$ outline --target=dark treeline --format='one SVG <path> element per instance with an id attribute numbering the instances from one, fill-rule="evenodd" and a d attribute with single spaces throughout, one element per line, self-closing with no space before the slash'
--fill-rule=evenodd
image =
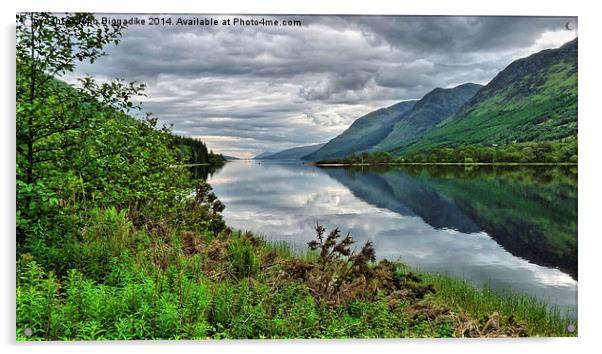
<path id="1" fill-rule="evenodd" d="M 181 161 L 182 161 L 188 164 L 207 164 L 222 165 L 225 160 L 222 155 L 213 153 L 212 151 L 209 151 L 205 143 L 196 138 L 174 135 L 174 143 L 180 153 Z"/>
<path id="2" fill-rule="evenodd" d="M 501 146 L 491 146 L 469 145 L 453 147 L 438 148 L 426 151 L 402 155 L 397 157 L 387 152 L 381 151 L 360 153 L 341 159 L 319 161 L 317 164 L 363 164 L 376 165 L 380 164 L 429 163 L 461 163 L 465 164 L 480 163 L 555 163 L 567 163 L 576 164 L 578 160 L 578 142 L 576 137 L 562 141 L 550 141 L 517 143 Z"/>

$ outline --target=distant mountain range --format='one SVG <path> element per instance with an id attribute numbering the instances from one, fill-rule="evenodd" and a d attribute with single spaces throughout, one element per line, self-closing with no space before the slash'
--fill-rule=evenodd
<path id="1" fill-rule="evenodd" d="M 392 131 L 395 124 L 402 116 L 413 108 L 417 101 L 404 101 L 391 106 L 374 111 L 359 118 L 345 131 L 331 140 L 321 148 L 314 153 L 306 155 L 303 159 L 312 160 L 332 159 L 346 156 L 356 152 L 369 149 L 373 147 L 385 138 Z"/>
<path id="2" fill-rule="evenodd" d="M 259 154 L 252 158 L 255 160 L 259 160 L 264 159 L 264 158 L 274 154 L 274 152 L 266 151 Z"/>
<path id="3" fill-rule="evenodd" d="M 456 87 L 447 89 L 437 88 L 431 91 L 418 101 L 405 101 L 384 109 L 377 110 L 360 118 L 353 123 L 351 127 L 338 136 L 331 140 L 321 149 L 303 158 L 313 161 L 342 158 L 354 153 L 369 151 L 388 150 L 408 145 L 417 140 L 434 126 L 452 115 L 478 92 L 484 86 L 471 83 L 467 83 Z"/>
<path id="4" fill-rule="evenodd" d="M 318 144 L 306 146 L 297 147 L 285 150 L 277 153 L 269 154 L 260 154 L 253 159 L 262 159 L 269 160 L 273 159 L 282 160 L 299 160 L 303 157 L 314 152 L 323 147 L 326 143 L 321 143 L 323 144 Z"/>
<path id="5" fill-rule="evenodd" d="M 360 152 L 387 151 L 395 155 L 430 150 L 434 148 L 474 144 L 488 146 L 500 146 L 516 142 L 575 139 L 577 135 L 577 60 L 578 39 L 574 39 L 559 48 L 544 50 L 525 58 L 512 62 L 485 86 L 469 83 L 446 89 L 437 88 L 428 93 L 421 100 L 405 101 L 369 113 L 359 118 L 346 130 L 322 146 L 293 148 L 279 153 L 263 153 L 254 158 L 287 158 L 313 161 L 342 158 Z"/>
<path id="6" fill-rule="evenodd" d="M 577 137 L 577 55 L 578 41 L 574 39 L 559 48 L 541 51 L 528 57 L 514 61 L 477 93 L 454 115 L 429 131 L 413 144 L 392 146 L 387 149 L 395 154 L 428 150 L 436 147 L 474 144 L 485 145 L 503 145 L 516 142 L 570 139 Z"/>

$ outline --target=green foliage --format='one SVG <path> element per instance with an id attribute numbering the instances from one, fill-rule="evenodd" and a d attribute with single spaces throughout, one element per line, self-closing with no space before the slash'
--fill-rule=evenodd
<path id="1" fill-rule="evenodd" d="M 23 258 L 18 262 L 17 275 L 17 289 L 16 296 L 17 306 L 16 313 L 18 330 L 28 328 L 32 329 L 32 337 L 47 338 L 51 325 L 56 319 L 56 315 L 53 314 L 53 309 L 58 305 L 58 295 L 59 285 L 56 279 L 52 273 L 46 274 L 37 263 L 28 256 Z"/>
<path id="2" fill-rule="evenodd" d="M 242 266 L 243 278 L 210 278 L 198 273 L 194 264 L 202 259 L 195 257 L 175 257 L 166 268 L 149 267 L 154 257 L 131 257 L 125 253 L 111 258 L 107 266 L 109 274 L 98 280 L 91 279 L 77 269 L 72 269 L 61 279 L 46 271 L 29 255 L 23 255 L 17 265 L 17 329 L 32 328 L 33 337 L 18 336 L 19 340 L 173 339 L 236 338 L 334 338 L 351 337 L 358 338 L 400 337 L 448 337 L 454 335 L 454 320 L 448 309 L 413 307 L 416 299 L 411 296 L 400 302 L 392 303 L 384 297 L 355 300 L 339 306 L 320 304 L 304 282 L 282 279 L 275 273 L 265 272 L 245 273 L 249 268 Z M 562 334 L 558 320 L 547 316 L 545 308 L 535 302 L 515 302 L 517 298 L 487 295 L 497 302 L 487 301 L 488 307 L 480 307 L 477 301 L 464 301 L 467 296 L 478 297 L 480 293 L 464 284 L 464 297 L 449 294 L 458 292 L 451 286 L 444 286 L 445 278 L 428 275 L 423 278 L 398 264 L 394 272 L 393 281 L 404 289 L 421 289 L 426 284 L 435 283 L 438 292 L 427 291 L 417 297 L 445 303 L 451 295 L 457 302 L 449 303 L 472 313 L 482 314 L 496 309 L 506 315 L 513 314 L 517 321 L 527 319 L 533 322 L 531 334 Z M 270 251 L 263 243 L 252 242 L 248 237 L 233 236 L 229 243 L 253 257 L 241 256 L 244 265 L 251 258 L 259 269 L 266 269 L 263 260 Z M 119 212 L 108 211 L 99 216 L 110 228 L 101 228 L 107 230 L 123 224 Z M 228 269 L 233 258 L 227 257 Z M 228 251 L 236 249 L 228 245 Z"/>
<path id="3" fill-rule="evenodd" d="M 33 220 L 45 218 L 49 212 L 46 200 L 53 206 L 57 206 L 59 198 L 56 192 L 64 183 L 74 180 L 77 175 L 65 173 L 64 168 L 67 158 L 75 154 L 86 133 L 80 129 L 90 119 L 91 102 L 84 97 L 80 98 L 74 90 L 66 90 L 65 85 L 56 81 L 53 75 L 60 75 L 73 70 L 77 61 L 93 61 L 103 54 L 102 48 L 109 43 L 118 43 L 121 27 L 96 24 L 91 14 L 66 15 L 60 22 L 55 15 L 44 13 L 18 13 L 17 18 L 17 36 L 16 40 L 17 64 L 16 80 L 17 144 L 17 204 L 19 205 L 18 240 L 22 241 Z"/>
<path id="4" fill-rule="evenodd" d="M 248 277 L 257 273 L 259 269 L 260 263 L 258 258 L 255 253 L 253 248 L 248 240 L 244 239 L 232 239 L 228 245 L 228 252 L 227 256 L 230 264 L 232 275 L 237 278 Z"/>
<path id="5" fill-rule="evenodd" d="M 129 250 L 134 248 L 134 243 L 139 242 L 133 228 L 132 222 L 127 219 L 125 210 L 118 211 L 113 207 L 105 210 L 99 209 L 92 209 L 89 218 L 86 222 L 86 226 L 82 230 L 82 239 L 79 245 L 79 257 L 75 261 L 78 265 L 78 269 L 89 276 L 99 280 L 102 280 L 109 276 L 112 269 L 107 266 L 111 263 L 113 259 L 128 255 Z"/>
<path id="6" fill-rule="evenodd" d="M 152 209 L 150 199 L 168 206 L 173 205 L 174 196 L 181 193 L 182 175 L 168 168 L 176 162 L 175 155 L 168 146 L 172 139 L 167 129 L 156 129 L 156 118 L 149 116 L 139 121 L 124 114 L 137 107 L 129 99 L 139 95 L 143 86 L 135 83 L 125 84 L 119 81 L 97 85 L 92 78 L 82 79 L 82 89 L 76 89 L 56 79 L 54 75 L 59 75 L 73 70 L 77 61 L 92 61 L 103 54 L 103 47 L 108 43 L 118 42 L 121 28 L 96 23 L 90 14 L 65 15 L 63 22 L 53 15 L 42 13 L 30 13 L 17 15 L 17 170 L 18 240 L 22 243 L 37 222 L 53 224 L 58 214 L 87 208 L 87 204 Z"/>
<path id="7" fill-rule="evenodd" d="M 527 323 L 529 334 L 541 336 L 576 335 L 576 333 L 567 333 L 566 329 L 569 324 L 574 324 L 574 320 L 564 316 L 556 309 L 548 307 L 527 296 L 519 294 L 500 293 L 488 287 L 477 289 L 466 281 L 461 279 L 454 279 L 442 274 L 425 274 L 424 278 L 438 289 L 437 297 L 432 298 L 438 303 L 447 305 L 467 312 L 477 319 L 485 319 L 495 311 L 507 314 L 510 322 L 518 323 L 520 322 Z"/>
<path id="8" fill-rule="evenodd" d="M 195 180 L 196 185 L 194 191 L 193 197 L 186 200 L 178 213 L 180 218 L 185 224 L 192 225 L 199 230 L 208 230 L 215 236 L 225 229 L 226 225 L 220 213 L 225 209 L 225 205 L 219 200 L 213 192 L 211 192 L 212 188 L 209 184 L 202 180 Z"/>
<path id="9" fill-rule="evenodd" d="M 426 152 L 402 155 L 397 160 L 397 162 L 404 163 L 464 163 L 468 164 L 473 163 L 577 163 L 578 147 L 577 139 L 567 139 L 563 141 L 550 141 L 517 143 L 499 147 L 495 146 L 480 146 L 476 145 L 462 146 L 451 148 L 437 148 Z"/>

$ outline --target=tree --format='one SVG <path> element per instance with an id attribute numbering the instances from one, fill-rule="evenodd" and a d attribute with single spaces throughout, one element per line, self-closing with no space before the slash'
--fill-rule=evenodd
<path id="1" fill-rule="evenodd" d="M 18 13 L 16 19 L 16 78 L 17 180 L 18 226 L 26 221 L 28 217 L 43 205 L 55 205 L 59 201 L 47 187 L 47 183 L 38 180 L 40 175 L 44 174 L 44 165 L 56 161 L 58 157 L 66 155 L 70 149 L 75 148 L 80 135 L 76 130 L 89 115 L 85 114 L 86 106 L 80 104 L 73 91 L 64 90 L 54 77 L 62 75 L 73 70 L 78 61 L 93 61 L 105 53 L 101 50 L 107 43 L 118 43 L 122 26 L 100 25 L 91 14 L 76 14 L 59 17 L 46 13 Z"/>
<path id="2" fill-rule="evenodd" d="M 61 17 L 45 13 L 23 13 L 17 15 L 16 117 L 17 137 L 17 238 L 20 243 L 33 226 L 57 214 L 60 206 L 81 204 L 87 200 L 118 206 L 143 205 L 151 194 L 161 203 L 166 203 L 179 187 L 177 172 L 169 169 L 176 159 L 169 147 L 172 137 L 168 128 L 156 129 L 157 119 L 150 114 L 138 121 L 126 114 L 141 107 L 133 103 L 132 98 L 142 94 L 143 84 L 119 80 L 98 84 L 90 76 L 80 80 L 81 88 L 76 89 L 56 78 L 74 70 L 76 63 L 86 61 L 93 62 L 105 53 L 103 48 L 110 43 L 118 44 L 124 26 L 100 24 L 91 14 L 66 14 Z"/>
<path id="3" fill-rule="evenodd" d="M 35 119 L 47 114 L 46 110 L 53 104 L 69 104 L 71 98 L 57 95 L 52 79 L 56 75 L 60 76 L 74 69 L 77 62 L 88 61 L 92 62 L 104 54 L 103 47 L 109 43 L 118 43 L 122 26 L 101 25 L 91 14 L 76 14 L 59 17 L 46 13 L 32 13 L 17 13 L 16 38 L 17 71 L 17 133 L 19 140 L 24 146 L 25 151 L 17 150 L 25 155 L 24 164 L 25 182 L 31 185 L 34 181 L 35 144 L 42 139 L 51 137 L 56 132 L 69 130 L 74 126 L 66 123 L 62 114 L 54 114 L 51 119 Z M 81 124 L 81 122 L 73 122 L 73 124 Z M 47 147 L 43 151 L 49 151 Z"/>

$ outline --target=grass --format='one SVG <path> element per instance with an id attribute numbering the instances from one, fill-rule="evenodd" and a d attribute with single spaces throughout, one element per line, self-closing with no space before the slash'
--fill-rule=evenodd
<path id="1" fill-rule="evenodd" d="M 458 279 L 441 274 L 423 273 L 423 279 L 427 282 L 432 283 L 437 290 L 437 294 L 432 297 L 434 301 L 468 313 L 475 318 L 485 318 L 495 312 L 501 314 L 507 318 L 513 317 L 515 321 L 526 323 L 532 333 L 536 333 L 540 336 L 565 336 L 569 335 L 566 329 L 570 324 L 575 324 L 577 320 L 562 315 L 558 309 L 551 307 L 527 295 L 508 292 L 495 291 L 489 287 L 478 288 L 463 279 Z"/>

